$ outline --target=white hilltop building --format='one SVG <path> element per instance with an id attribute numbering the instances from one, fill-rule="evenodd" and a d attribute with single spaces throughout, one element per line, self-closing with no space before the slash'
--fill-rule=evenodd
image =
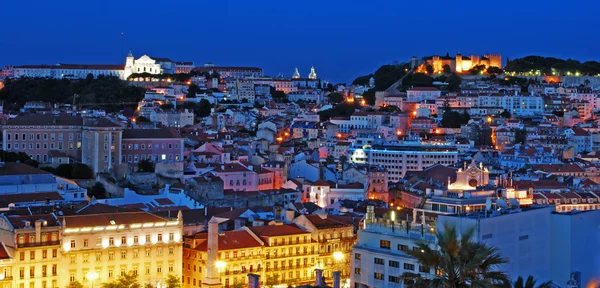
<path id="1" fill-rule="evenodd" d="M 298 68 L 299 67 L 296 67 L 294 72 L 292 76 L 293 79 L 297 79 L 301 78 Z"/>
<path id="2" fill-rule="evenodd" d="M 317 79 L 317 72 L 316 74 L 315 69 L 313 65 L 311 68 L 311 70 L 308 77 L 310 79 Z"/>
<path id="3" fill-rule="evenodd" d="M 127 56 L 124 71 L 124 78 L 127 79 L 130 75 L 134 73 L 165 74 L 173 74 L 176 70 L 176 66 L 175 62 L 167 58 L 153 58 L 145 54 L 136 60 L 130 50 Z"/>

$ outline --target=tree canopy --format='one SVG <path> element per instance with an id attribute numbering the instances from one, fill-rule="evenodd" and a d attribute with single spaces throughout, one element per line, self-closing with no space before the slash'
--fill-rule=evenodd
<path id="1" fill-rule="evenodd" d="M 90 167 L 85 164 L 81 163 L 76 163 L 72 164 L 60 164 L 57 168 L 47 167 L 42 167 L 42 169 L 60 177 L 72 179 L 89 179 L 94 176 L 94 172 Z"/>
<path id="2" fill-rule="evenodd" d="M 475 230 L 471 229 L 459 235 L 455 226 L 444 225 L 444 230 L 436 232 L 438 249 L 432 248 L 428 243 L 421 241 L 417 243 L 417 249 L 405 251 L 411 256 L 417 259 L 422 266 L 438 271 L 432 279 L 422 279 L 419 274 L 411 273 L 404 273 L 403 277 L 414 281 L 412 286 L 419 287 L 446 287 L 451 288 L 474 287 L 490 288 L 500 286 L 510 286 L 509 277 L 503 272 L 496 270 L 503 264 L 508 263 L 507 259 L 501 257 L 497 249 L 489 246 L 485 243 L 474 241 L 473 237 Z"/>
<path id="3" fill-rule="evenodd" d="M 553 57 L 533 56 L 527 56 L 522 58 L 518 58 L 507 62 L 505 69 L 506 72 L 525 73 L 530 73 L 539 71 L 540 75 L 568 75 L 568 73 L 574 73 L 578 72 L 582 75 L 595 76 L 600 74 L 600 63 L 596 61 L 589 61 L 583 62 L 571 59 L 566 59 L 566 60 Z"/>
<path id="4" fill-rule="evenodd" d="M 0 90 L 0 100 L 3 100 L 5 104 L 5 110 L 16 110 L 24 105 L 27 101 L 40 101 L 54 103 L 63 103 L 72 104 L 74 95 L 77 93 L 76 104 L 108 103 L 102 106 L 109 111 L 115 111 L 123 108 L 127 106 L 135 106 L 144 96 L 145 88 L 129 86 L 127 82 L 116 77 L 99 75 L 96 79 L 77 79 L 31 78 L 5 79 L 4 83 L 5 87 Z M 121 104 L 123 103 L 137 103 L 135 104 Z"/>
<path id="5" fill-rule="evenodd" d="M 142 160 L 138 162 L 138 172 L 155 172 L 155 167 L 153 163 L 151 161 L 147 160 Z"/>
<path id="6" fill-rule="evenodd" d="M 348 117 L 352 115 L 359 106 L 359 104 L 355 102 L 356 103 L 351 103 L 343 102 L 334 106 L 333 108 L 318 112 L 321 121 L 325 121 L 331 118 L 336 117 Z"/>
<path id="7" fill-rule="evenodd" d="M 102 284 L 102 288 L 142 288 L 137 279 L 139 277 L 132 272 L 134 271 L 126 273 L 124 274 L 126 275 L 119 276 L 119 278 L 111 282 L 105 283 Z"/>
<path id="8" fill-rule="evenodd" d="M 336 104 L 344 101 L 344 97 L 345 98 L 343 94 L 338 92 L 333 92 L 329 94 L 329 96 L 330 102 Z"/>

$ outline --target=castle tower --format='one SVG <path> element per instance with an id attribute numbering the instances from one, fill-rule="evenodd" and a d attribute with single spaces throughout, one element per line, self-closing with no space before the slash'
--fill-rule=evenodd
<path id="1" fill-rule="evenodd" d="M 317 74 L 316 74 L 314 66 L 312 68 L 311 66 L 311 70 L 310 73 L 308 77 L 311 79 L 317 79 Z"/>
<path id="2" fill-rule="evenodd" d="M 461 54 L 457 54 L 455 58 L 455 70 L 457 73 L 461 73 L 463 72 L 462 65 L 462 56 Z"/>
<path id="3" fill-rule="evenodd" d="M 299 67 L 296 67 L 292 77 L 294 79 L 296 79 L 300 78 L 300 74 L 298 68 Z"/>
<path id="4" fill-rule="evenodd" d="M 208 223 L 208 255 L 206 271 L 207 272 L 206 277 L 204 280 L 203 286 L 210 287 L 222 287 L 219 273 L 217 269 L 218 254 L 218 227 L 219 221 L 213 216 Z"/>

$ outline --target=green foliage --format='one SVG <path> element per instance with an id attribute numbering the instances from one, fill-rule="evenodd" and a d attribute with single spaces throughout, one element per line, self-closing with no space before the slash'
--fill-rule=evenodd
<path id="1" fill-rule="evenodd" d="M 190 84 L 189 88 L 188 86 L 188 91 L 186 95 L 187 98 L 194 98 L 198 97 L 195 95 L 200 92 L 201 89 L 195 84 Z"/>
<path id="2" fill-rule="evenodd" d="M 527 139 L 527 131 L 524 129 L 519 129 L 515 131 L 515 144 L 518 143 L 520 143 L 525 144 Z"/>
<path id="3" fill-rule="evenodd" d="M 421 278 L 419 274 L 411 273 L 405 273 L 402 277 L 413 281 L 412 287 L 480 287 L 491 288 L 501 285 L 505 287 L 510 285 L 509 277 L 503 272 L 497 270 L 502 264 L 509 263 L 507 259 L 501 257 L 497 249 L 482 242 L 473 241 L 474 229 L 471 229 L 459 235 L 455 226 L 445 225 L 442 233 L 438 231 L 436 236 L 438 249 L 432 248 L 427 242 L 421 241 L 417 243 L 417 249 L 405 252 L 414 257 L 422 265 L 441 272 L 430 280 Z"/>
<path id="4" fill-rule="evenodd" d="M 400 108 L 396 106 L 392 105 L 388 105 L 384 107 L 380 107 L 378 110 L 381 112 L 391 112 L 393 113 L 398 112 L 402 112 Z"/>
<path id="5" fill-rule="evenodd" d="M 138 172 L 155 172 L 155 167 L 153 163 L 151 161 L 147 160 L 142 160 L 138 162 Z"/>
<path id="6" fill-rule="evenodd" d="M 76 104 L 103 103 L 111 103 L 111 105 L 106 105 L 106 109 L 110 112 L 119 110 L 127 106 L 135 106 L 135 104 L 120 104 L 123 103 L 136 103 L 144 97 L 145 89 L 133 86 L 128 86 L 127 82 L 115 77 L 104 76 L 100 75 L 95 79 L 81 79 L 71 80 L 67 79 L 35 78 L 6 79 L 4 83 L 5 87 L 0 92 L 0 100 L 3 100 L 5 104 L 5 110 L 15 110 L 23 106 L 25 102 L 32 101 L 41 101 L 55 103 L 72 103 L 74 93 L 80 95 L 76 100 Z"/>
<path id="7" fill-rule="evenodd" d="M 183 102 L 185 103 L 178 105 L 182 109 L 187 109 L 193 111 L 196 117 L 204 118 L 205 117 L 209 116 L 214 105 L 209 102 L 209 101 L 205 99 L 201 99 L 200 102 L 196 103 L 192 102 Z"/>
<path id="8" fill-rule="evenodd" d="M 105 186 L 101 183 L 100 182 L 96 182 L 88 191 L 88 195 L 91 199 L 91 197 L 95 197 L 97 199 L 103 199 L 107 198 Z"/>
<path id="9" fill-rule="evenodd" d="M 362 85 L 367 85 L 370 78 L 373 77 L 375 81 L 375 87 L 376 91 L 382 91 L 388 88 L 393 84 L 403 77 L 410 69 L 410 63 L 405 63 L 400 65 L 384 65 L 379 68 L 375 73 L 359 77 L 354 80 L 353 83 L 365 83 Z"/>
<path id="10" fill-rule="evenodd" d="M 472 75 L 478 75 L 483 73 L 481 72 L 485 72 L 486 68 L 486 66 L 484 65 L 475 65 L 477 66 L 473 66 L 469 71 Z"/>
<path id="11" fill-rule="evenodd" d="M 491 66 L 487 68 L 487 74 L 493 74 L 497 75 L 502 74 L 505 72 L 501 68 L 493 66 Z"/>
<path id="12" fill-rule="evenodd" d="M 101 287 L 104 288 L 140 288 L 142 287 L 137 280 L 138 276 L 133 274 L 133 272 L 129 272 L 122 276 L 121 276 L 113 282 L 103 283 Z"/>
<path id="13" fill-rule="evenodd" d="M 358 85 L 367 86 L 369 83 L 370 78 L 374 76 L 374 74 L 370 74 L 368 75 L 360 76 L 355 79 L 352 83 L 352 85 Z"/>
<path id="14" fill-rule="evenodd" d="M 2 150 L 0 150 L 0 161 L 7 162 L 18 162 L 26 164 L 30 166 L 37 167 L 39 165 L 38 161 L 31 159 L 26 153 L 22 152 L 9 152 Z"/>
<path id="15" fill-rule="evenodd" d="M 160 105 L 160 108 L 164 110 L 169 110 L 174 108 L 174 105 L 170 103 L 167 103 Z"/>
<path id="16" fill-rule="evenodd" d="M 373 88 L 368 90 L 363 93 L 363 98 L 367 103 L 367 104 L 372 106 L 375 105 L 376 99 L 375 95 L 376 91 L 377 90 Z"/>
<path id="17" fill-rule="evenodd" d="M 282 103 L 283 102 L 287 102 L 287 95 L 282 91 L 277 90 L 273 87 L 270 87 L 270 92 L 272 99 L 276 102 Z"/>
<path id="18" fill-rule="evenodd" d="M 535 280 L 533 276 L 529 275 L 525 281 L 525 283 L 521 276 L 519 276 L 517 280 L 513 283 L 513 287 L 516 288 L 536 288 L 536 285 L 537 281 Z M 541 284 L 537 286 L 537 288 L 548 288 L 552 287 L 551 283 L 553 282 L 549 281 Z"/>
<path id="19" fill-rule="evenodd" d="M 84 288 L 83 284 L 78 281 L 72 281 L 65 287 L 68 288 Z"/>
<path id="20" fill-rule="evenodd" d="M 50 169 L 45 167 L 44 170 L 48 171 L 58 176 L 71 179 L 88 179 L 93 178 L 94 174 L 91 168 L 85 164 L 79 163 L 73 164 L 61 164 L 55 169 Z"/>
<path id="21" fill-rule="evenodd" d="M 432 65 L 428 64 L 426 64 L 425 68 L 427 72 L 427 74 L 431 75 L 432 74 L 434 73 L 434 69 Z"/>
<path id="22" fill-rule="evenodd" d="M 331 103 L 336 104 L 344 101 L 344 95 L 338 92 L 333 92 L 329 94 L 329 98 Z"/>
<path id="23" fill-rule="evenodd" d="M 451 68 L 448 64 L 444 64 L 442 68 L 443 68 L 443 73 L 447 75 L 451 74 L 452 73 L 452 69 Z"/>
<path id="24" fill-rule="evenodd" d="M 355 102 L 356 103 L 349 103 L 343 102 L 339 104 L 338 104 L 331 109 L 329 109 L 322 111 L 318 112 L 321 121 L 325 121 L 333 117 L 348 117 L 352 115 L 359 106 L 359 104 Z"/>
<path id="25" fill-rule="evenodd" d="M 329 164 L 334 164 L 335 162 L 335 157 L 334 159 L 333 155 L 328 155 L 326 159 L 326 163 Z"/>
<path id="26" fill-rule="evenodd" d="M 137 123 L 149 123 L 151 122 L 150 119 L 144 116 L 140 116 L 135 119 Z"/>
<path id="27" fill-rule="evenodd" d="M 525 73 L 530 73 L 539 71 L 541 75 L 567 75 L 567 73 L 574 73 L 578 72 L 582 75 L 595 76 L 600 74 L 600 63 L 596 61 L 581 62 L 576 60 L 568 59 L 566 60 L 552 57 L 532 56 L 527 56 L 527 57 L 515 59 L 508 62 L 505 68 L 506 72 Z"/>
<path id="28" fill-rule="evenodd" d="M 170 274 L 169 274 L 166 280 L 166 287 L 169 288 L 181 288 L 181 281 L 177 276 Z"/>
<path id="29" fill-rule="evenodd" d="M 470 119 L 470 115 L 466 112 L 466 110 L 462 113 L 456 112 L 458 111 L 452 111 L 448 110 L 443 113 L 443 114 L 441 123 L 443 127 L 448 128 L 460 128 L 461 126 L 462 125 L 467 124 Z"/>
<path id="30" fill-rule="evenodd" d="M 459 92 L 460 90 L 460 86 L 462 82 L 462 78 L 457 75 L 456 73 L 453 73 L 449 75 L 447 81 L 448 85 L 447 87 L 448 91 L 453 92 Z"/>
<path id="31" fill-rule="evenodd" d="M 407 76 L 403 79 L 402 85 L 402 89 L 406 89 L 412 87 L 431 87 L 433 82 L 432 78 L 426 74 L 422 73 L 414 73 Z"/>
<path id="32" fill-rule="evenodd" d="M 500 116 L 504 117 L 502 118 L 510 119 L 511 117 L 511 113 L 507 110 L 505 109 L 504 111 L 500 113 Z"/>

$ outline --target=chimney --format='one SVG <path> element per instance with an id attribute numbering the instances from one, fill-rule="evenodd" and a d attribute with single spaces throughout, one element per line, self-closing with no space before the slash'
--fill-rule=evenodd
<path id="1" fill-rule="evenodd" d="M 248 288 L 259 288 L 259 280 L 260 276 L 256 274 L 248 274 Z"/>
<path id="2" fill-rule="evenodd" d="M 341 280 L 341 273 L 340 271 L 336 271 L 332 273 L 333 275 L 333 288 L 340 288 Z"/>
<path id="3" fill-rule="evenodd" d="M 35 223 L 35 239 L 36 243 L 40 243 L 41 241 L 41 231 L 42 221 L 44 220 L 36 220 Z"/>
<path id="4" fill-rule="evenodd" d="M 315 269 L 316 279 L 316 285 L 314 286 L 320 287 L 324 287 L 325 285 L 324 281 L 323 280 L 323 270 L 321 269 Z"/>

